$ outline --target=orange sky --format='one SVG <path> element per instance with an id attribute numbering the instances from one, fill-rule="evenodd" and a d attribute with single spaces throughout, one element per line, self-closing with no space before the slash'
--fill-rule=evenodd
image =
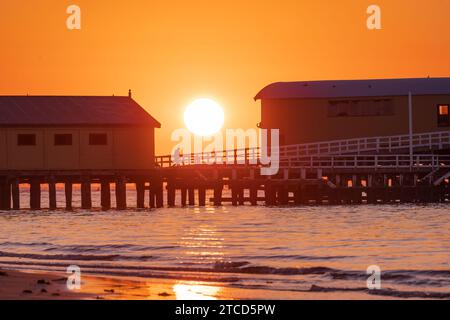
<path id="1" fill-rule="evenodd" d="M 157 153 L 167 153 L 171 150 L 170 134 L 174 128 L 184 127 L 182 116 L 185 106 L 196 97 L 213 97 L 225 107 L 227 128 L 253 128 L 260 119 L 259 104 L 253 101 L 254 95 L 267 84 L 278 81 L 398 77 L 450 76 L 450 1 L 446 0 L 334 0 L 170 0 L 77 0 L 1 0 L 0 5 L 0 35 L 1 39 L 0 62 L 0 94 L 126 95 L 129 88 L 133 90 L 135 99 L 163 124 L 157 135 Z M 372 2 L 381 6 L 383 31 L 369 31 L 366 27 L 366 9 Z M 66 27 L 66 7 L 75 3 L 82 8 L 82 31 L 69 31 Z"/>

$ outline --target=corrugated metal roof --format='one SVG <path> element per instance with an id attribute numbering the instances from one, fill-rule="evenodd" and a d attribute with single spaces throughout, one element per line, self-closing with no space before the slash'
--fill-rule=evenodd
<path id="1" fill-rule="evenodd" d="M 155 127 L 161 127 L 160 123 L 156 120 L 131 98 L 122 96 L 0 96 L 0 126 L 23 125 L 23 126 L 32 125 L 143 125 L 147 125 Z"/>
<path id="2" fill-rule="evenodd" d="M 450 78 L 415 78 L 413 79 L 387 79 L 365 80 L 348 80 L 300 82 L 280 82 L 271 84 L 264 88 L 256 95 L 255 100 L 264 99 L 290 99 L 313 98 L 333 98 L 356 97 L 391 96 L 397 96 L 406 95 L 410 92 L 415 95 L 429 95 L 450 94 Z"/>

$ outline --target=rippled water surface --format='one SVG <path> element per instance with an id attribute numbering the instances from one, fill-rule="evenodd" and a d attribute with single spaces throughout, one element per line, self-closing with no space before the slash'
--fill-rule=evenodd
<path id="1" fill-rule="evenodd" d="M 217 207 L 131 211 L 90 212 L 80 211 L 32 212 L 26 210 L 0 213 L 0 267 L 42 270 L 64 270 L 70 264 L 79 264 L 84 272 L 128 276 L 183 279 L 197 281 L 213 281 L 229 287 L 267 289 L 278 291 L 366 291 L 367 266 L 376 265 L 382 269 L 382 290 L 376 294 L 391 296 L 450 298 L 450 205 L 424 206 L 356 206 L 277 208 L 255 207 Z"/>

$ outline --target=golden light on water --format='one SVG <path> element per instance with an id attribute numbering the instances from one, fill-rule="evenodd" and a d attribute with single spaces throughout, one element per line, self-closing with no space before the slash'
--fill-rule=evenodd
<path id="1" fill-rule="evenodd" d="M 217 294 L 221 291 L 221 287 L 206 285 L 202 285 L 195 282 L 188 282 L 186 283 L 178 283 L 174 285 L 173 290 L 175 293 L 177 300 L 217 300 Z"/>

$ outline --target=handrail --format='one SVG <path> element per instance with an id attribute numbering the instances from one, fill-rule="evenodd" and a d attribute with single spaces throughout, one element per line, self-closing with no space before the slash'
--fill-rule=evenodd
<path id="1" fill-rule="evenodd" d="M 323 142 L 280 146 L 279 151 L 279 156 L 280 160 L 290 159 L 294 161 L 304 156 L 319 155 L 335 155 L 356 154 L 360 155 L 365 152 L 372 152 L 377 154 L 386 152 L 390 153 L 404 149 L 409 151 L 410 139 L 409 135 L 396 135 L 392 136 L 368 137 L 364 138 L 341 140 L 335 140 Z M 168 167 L 178 165 L 184 165 L 203 164 L 211 162 L 218 164 L 234 163 L 237 164 L 256 164 L 261 157 L 261 150 L 258 148 L 247 148 L 245 149 L 225 150 L 219 151 L 178 155 L 179 159 L 176 162 L 171 155 L 159 156 L 155 158 L 156 165 L 162 167 Z M 438 131 L 440 132 L 419 133 L 412 136 L 412 144 L 414 149 L 421 148 L 427 148 L 431 150 L 434 148 L 442 149 L 445 145 L 450 147 L 450 131 Z"/>

